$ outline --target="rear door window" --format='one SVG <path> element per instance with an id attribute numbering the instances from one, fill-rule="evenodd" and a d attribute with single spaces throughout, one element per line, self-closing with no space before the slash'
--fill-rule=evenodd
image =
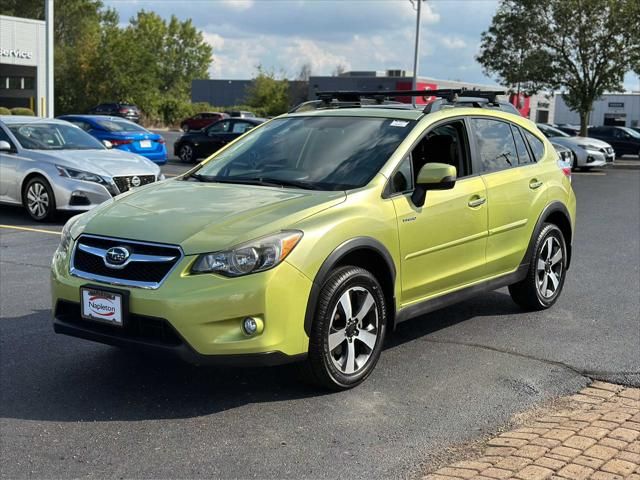
<path id="1" fill-rule="evenodd" d="M 497 171 L 513 167 L 518 165 L 518 155 L 515 144 L 510 125 L 506 122 L 490 119 L 477 118 L 471 119 L 474 129 L 482 172 L 490 172 Z"/>
<path id="2" fill-rule="evenodd" d="M 527 148 L 525 141 L 519 128 L 518 128 L 513 125 L 511 126 L 514 137 L 517 152 L 518 156 L 518 161 L 519 165 L 523 165 L 533 163 L 532 159 Z"/>

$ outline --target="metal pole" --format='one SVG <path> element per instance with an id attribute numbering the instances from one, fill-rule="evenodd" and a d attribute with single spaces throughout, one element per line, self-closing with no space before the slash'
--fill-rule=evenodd
<path id="1" fill-rule="evenodd" d="M 46 103 L 46 116 L 50 118 L 54 118 L 54 0 L 45 0 L 46 37 Z M 45 114 L 45 112 L 41 112 L 41 116 Z"/>
<path id="2" fill-rule="evenodd" d="M 417 0 L 417 7 L 416 30 L 415 41 L 413 73 L 412 90 L 417 90 L 418 71 L 419 63 L 420 36 L 421 12 L 421 4 L 423 0 Z M 415 107 L 416 101 L 416 97 L 412 96 L 412 103 Z"/>

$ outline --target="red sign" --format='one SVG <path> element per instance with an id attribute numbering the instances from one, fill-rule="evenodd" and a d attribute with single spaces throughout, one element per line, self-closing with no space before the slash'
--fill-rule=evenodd
<path id="1" fill-rule="evenodd" d="M 437 84 L 421 82 L 417 82 L 416 90 L 423 90 L 426 92 L 437 89 Z M 435 100 L 436 97 L 425 95 L 427 96 L 421 97 L 415 97 L 416 104 L 424 105 L 430 103 Z M 404 81 L 398 81 L 396 84 L 396 90 L 412 90 L 412 82 Z M 405 97 L 398 97 L 394 100 L 401 102 L 406 103 L 412 103 L 412 98 L 409 96 Z"/>
<path id="2" fill-rule="evenodd" d="M 509 102 L 514 105 L 521 115 L 526 118 L 529 118 L 530 114 L 530 97 L 522 93 L 520 94 L 511 94 L 509 98 Z"/>

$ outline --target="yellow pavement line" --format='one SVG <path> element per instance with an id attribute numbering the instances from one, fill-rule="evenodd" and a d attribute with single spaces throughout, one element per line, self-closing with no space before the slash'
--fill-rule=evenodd
<path id="1" fill-rule="evenodd" d="M 34 232 L 39 233 L 44 233 L 56 235 L 60 235 L 62 231 L 56 231 L 26 227 L 17 226 L 13 225 L 8 225 L 0 224 L 0 228 L 17 230 L 22 231 Z"/>

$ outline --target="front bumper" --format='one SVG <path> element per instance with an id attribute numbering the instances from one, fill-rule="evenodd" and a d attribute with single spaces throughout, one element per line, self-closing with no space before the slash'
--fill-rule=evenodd
<path id="1" fill-rule="evenodd" d="M 96 183 L 77 180 L 64 177 L 56 177 L 54 182 L 50 182 L 52 187 L 56 201 L 56 206 L 58 210 L 69 211 L 86 211 L 112 198 L 112 194 L 103 185 Z"/>
<path id="2" fill-rule="evenodd" d="M 285 261 L 273 270 L 236 278 L 227 278 L 212 274 L 192 275 L 188 273 L 195 256 L 185 256 L 159 287 L 155 290 L 127 287 L 119 287 L 72 276 L 69 272 L 68 255 L 57 253 L 52 264 L 52 291 L 54 310 L 54 331 L 60 333 L 109 344 L 164 351 L 196 364 L 225 363 L 275 364 L 298 360 L 307 354 L 308 338 L 304 330 L 304 318 L 312 281 Z M 124 290 L 129 293 L 129 315 L 124 328 L 103 325 L 82 319 L 80 315 L 80 286 L 89 285 Z M 260 334 L 248 336 L 242 331 L 242 321 L 248 316 L 261 319 L 265 326 Z"/>

